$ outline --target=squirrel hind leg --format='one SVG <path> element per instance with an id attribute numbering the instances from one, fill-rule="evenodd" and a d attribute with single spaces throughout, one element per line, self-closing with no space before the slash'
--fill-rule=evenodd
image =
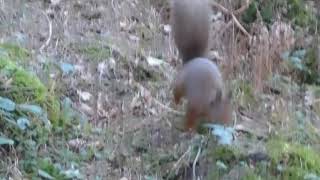
<path id="1" fill-rule="evenodd" d="M 181 87 L 180 87 L 176 85 L 173 90 L 174 101 L 176 105 L 179 104 L 183 95 Z"/>
<path id="2" fill-rule="evenodd" d="M 195 131 L 197 123 L 195 122 L 197 122 L 198 114 L 196 110 L 192 108 L 188 108 L 187 114 L 186 115 L 185 130 L 188 131 Z"/>

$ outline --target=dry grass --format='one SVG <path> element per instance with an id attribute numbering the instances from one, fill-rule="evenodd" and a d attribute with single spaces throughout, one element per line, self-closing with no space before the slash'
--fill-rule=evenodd
<path id="1" fill-rule="evenodd" d="M 57 78 L 57 91 L 72 98 L 76 107 L 82 112 L 88 115 L 94 128 L 103 129 L 101 134 L 92 134 L 90 140 L 101 143 L 108 157 L 102 160 L 92 159 L 82 169 L 87 179 L 92 179 L 98 176 L 105 179 L 119 179 L 123 177 L 130 179 L 141 179 L 147 174 L 162 176 L 170 171 L 176 171 L 180 178 L 190 178 L 187 173 L 197 168 L 188 169 L 189 162 L 202 162 L 207 160 L 196 155 L 199 148 L 194 156 L 191 150 L 197 137 L 192 138 L 187 134 L 180 132 L 176 127 L 181 119 L 183 112 L 183 107 L 173 107 L 171 88 L 172 78 L 181 64 L 169 32 L 165 31 L 170 12 L 167 1 L 148 0 L 138 1 L 110 1 L 96 0 L 62 1 L 56 6 L 50 5 L 43 1 L 38 0 L 25 3 L 21 1 L 0 1 L 0 28 L 3 18 L 8 29 L 0 31 L 0 41 L 6 41 L 22 32 L 28 38 L 22 44 L 33 52 L 35 56 L 43 55 L 51 62 L 69 62 L 76 65 L 76 74 L 72 77 Z M 238 94 L 235 98 L 235 116 L 238 128 L 258 136 L 265 137 L 278 126 L 284 129 L 289 128 L 292 113 L 296 107 L 289 107 L 288 103 L 304 104 L 302 99 L 294 99 L 298 92 L 291 92 L 286 94 L 289 98 L 281 98 L 277 100 L 272 95 L 268 94 L 262 97 L 262 93 L 267 79 L 275 73 L 283 71 L 279 67 L 281 53 L 292 48 L 295 42 L 290 24 L 275 22 L 269 31 L 264 24 L 256 22 L 247 34 L 239 23 L 240 16 L 246 5 L 232 1 L 222 0 L 218 3 L 227 10 L 241 9 L 234 12 L 233 17 L 229 12 L 219 13 L 222 8 L 214 8 L 213 14 L 216 18 L 212 25 L 210 48 L 210 54 L 218 59 L 218 63 L 228 84 Z M 250 103 L 246 99 L 246 92 L 237 87 L 233 87 L 231 81 L 246 81 L 252 83 L 247 86 L 255 91 L 254 98 Z M 150 165 L 166 155 L 172 157 L 165 165 L 161 164 L 154 168 Z M 39 72 L 43 71 L 41 61 L 35 58 L 30 64 Z M 148 57 L 157 57 L 163 65 L 155 66 L 148 64 Z M 88 101 L 83 101 L 80 96 L 81 92 L 89 92 L 93 97 Z M 7 165 L 17 167 L 19 160 L 10 160 Z M 202 171 L 209 171 L 210 167 L 204 162 L 202 168 L 197 167 Z M 14 174 L 18 174 L 19 169 L 13 168 L 10 172 Z M 247 107 L 242 107 L 242 99 L 247 103 Z M 131 143 L 136 143 L 134 147 L 130 147 Z M 11 173 L 7 176 L 13 177 Z"/>

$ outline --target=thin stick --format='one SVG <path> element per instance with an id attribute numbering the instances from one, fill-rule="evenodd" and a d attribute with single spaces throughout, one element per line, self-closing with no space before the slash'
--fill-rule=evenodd
<path id="1" fill-rule="evenodd" d="M 183 115 L 183 112 L 178 111 L 171 108 L 163 104 L 155 98 L 152 98 L 154 102 L 164 109 L 177 115 Z"/>
<path id="2" fill-rule="evenodd" d="M 182 155 L 174 165 L 175 166 L 173 166 L 175 170 L 180 163 L 181 160 L 182 162 L 182 160 L 191 150 L 191 146 L 189 146 L 188 150 Z"/>
<path id="3" fill-rule="evenodd" d="M 250 0 L 247 0 L 246 4 L 233 12 L 235 16 L 236 15 L 241 14 L 243 12 L 248 8 L 250 4 Z"/>
<path id="4" fill-rule="evenodd" d="M 193 163 L 193 180 L 196 180 L 196 171 L 195 170 L 197 161 L 198 161 L 201 151 L 202 147 L 201 149 L 201 146 L 200 146 L 197 153 L 196 157 Z"/>
<path id="5" fill-rule="evenodd" d="M 232 17 L 234 21 L 237 26 L 243 33 L 249 37 L 249 39 L 251 39 L 251 35 L 247 32 L 237 19 L 234 15 L 235 14 L 231 14 Z"/>
<path id="6" fill-rule="evenodd" d="M 49 18 L 47 14 L 43 11 L 40 11 L 46 18 L 48 22 L 49 34 L 47 39 L 45 43 L 41 46 L 39 50 L 40 50 L 41 53 L 45 47 L 48 46 L 51 40 L 52 34 L 52 23 Z"/>

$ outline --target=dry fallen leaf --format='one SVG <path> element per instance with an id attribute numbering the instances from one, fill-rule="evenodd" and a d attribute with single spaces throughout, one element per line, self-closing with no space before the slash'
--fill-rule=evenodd
<path id="1" fill-rule="evenodd" d="M 80 148 L 85 146 L 86 142 L 85 140 L 81 139 L 71 139 L 73 140 L 69 140 L 67 144 L 73 149 L 76 150 L 80 149 Z"/>
<path id="2" fill-rule="evenodd" d="M 164 63 L 164 61 L 160 59 L 159 59 L 149 56 L 148 58 L 147 56 L 147 61 L 150 66 L 158 66 Z"/>
<path id="3" fill-rule="evenodd" d="M 93 109 L 93 108 L 86 104 L 82 103 L 81 103 L 79 108 L 80 110 L 81 111 L 88 115 L 89 115 L 93 116 L 95 113 Z"/>
<path id="4" fill-rule="evenodd" d="M 139 42 L 140 38 L 137 36 L 133 35 L 129 35 L 129 39 L 134 42 Z"/>
<path id="5" fill-rule="evenodd" d="M 61 0 L 51 0 L 51 4 L 54 5 L 58 5 L 59 4 Z"/>
<path id="6" fill-rule="evenodd" d="M 166 25 L 164 25 L 163 28 L 165 34 L 169 34 L 172 30 L 171 26 L 168 24 Z"/>
<path id="7" fill-rule="evenodd" d="M 78 94 L 81 100 L 85 101 L 89 101 L 91 99 L 92 95 L 91 93 L 78 90 L 77 89 L 77 94 Z"/>

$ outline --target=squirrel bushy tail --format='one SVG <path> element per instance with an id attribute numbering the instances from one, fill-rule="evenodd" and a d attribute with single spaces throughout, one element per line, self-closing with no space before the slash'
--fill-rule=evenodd
<path id="1" fill-rule="evenodd" d="M 207 51 L 209 35 L 209 9 L 209 5 L 207 0 L 171 0 L 171 13 L 170 17 L 173 33 L 173 37 L 180 55 L 182 59 L 184 64 L 193 59 L 197 57 L 203 57 Z"/>

